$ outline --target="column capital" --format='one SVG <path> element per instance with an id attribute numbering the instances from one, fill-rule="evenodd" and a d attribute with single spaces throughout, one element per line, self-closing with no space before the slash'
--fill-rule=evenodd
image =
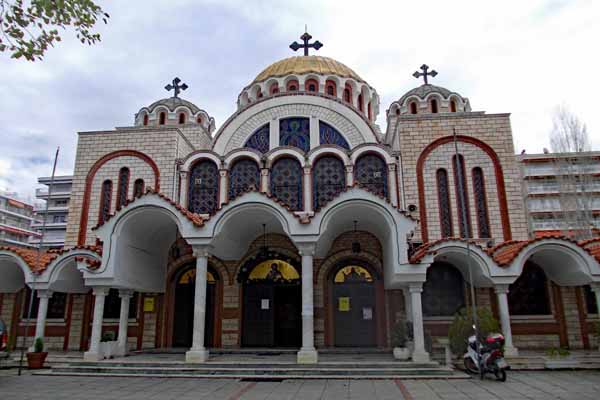
<path id="1" fill-rule="evenodd" d="M 223 178 L 227 176 L 228 172 L 228 170 L 226 169 L 219 169 L 219 174 L 221 178 Z"/>
<path id="2" fill-rule="evenodd" d="M 41 289 L 43 290 L 38 290 L 36 291 L 37 297 L 41 299 L 42 298 L 50 299 L 52 297 L 53 293 L 53 291 L 49 290 Z"/>
<path id="3" fill-rule="evenodd" d="M 130 298 L 133 296 L 134 290 L 130 289 L 119 289 L 119 297 L 122 298 Z"/>
<path id="4" fill-rule="evenodd" d="M 105 287 L 95 286 L 97 287 L 93 287 L 93 292 L 94 296 L 107 296 L 110 289 L 109 287 Z"/>
<path id="5" fill-rule="evenodd" d="M 345 171 L 348 173 L 352 173 L 353 171 L 353 167 L 354 169 L 353 165 L 346 165 L 345 167 Z"/>
<path id="6" fill-rule="evenodd" d="M 264 167 L 262 168 L 261 169 L 261 176 L 268 176 L 270 170 L 268 169 L 270 168 Z"/>
<path id="7" fill-rule="evenodd" d="M 509 290 L 509 285 L 507 284 L 499 284 L 494 286 L 494 290 L 496 294 L 508 294 Z"/>
<path id="8" fill-rule="evenodd" d="M 210 251 L 213 247 L 209 245 L 194 245 L 192 247 L 193 249 L 193 253 L 194 257 L 198 258 L 199 257 L 209 257 L 210 255 Z"/>
<path id="9" fill-rule="evenodd" d="M 600 293 L 600 282 L 593 282 L 589 284 L 592 291 L 596 293 Z"/>
<path id="10" fill-rule="evenodd" d="M 312 170 L 311 166 L 306 166 L 302 169 L 304 169 L 304 174 L 306 175 L 310 175 Z"/>
<path id="11" fill-rule="evenodd" d="M 188 171 L 186 170 L 180 170 L 179 173 L 181 177 L 186 177 L 188 175 Z"/>
<path id="12" fill-rule="evenodd" d="M 421 293 L 423 290 L 422 285 L 423 287 L 423 283 L 419 282 L 415 282 L 413 283 L 409 283 L 409 291 L 411 294 L 414 293 Z"/>
<path id="13" fill-rule="evenodd" d="M 388 169 L 391 173 L 392 172 L 396 171 L 397 165 L 395 163 L 392 163 L 388 164 Z"/>
<path id="14" fill-rule="evenodd" d="M 297 244 L 298 251 L 301 256 L 314 256 L 314 255 L 316 251 L 316 243 L 300 243 L 302 244 Z"/>

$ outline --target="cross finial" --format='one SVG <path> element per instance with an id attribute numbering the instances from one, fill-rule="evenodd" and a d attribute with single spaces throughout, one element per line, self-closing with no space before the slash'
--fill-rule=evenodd
<path id="1" fill-rule="evenodd" d="M 175 77 L 172 81 L 172 83 L 165 86 L 165 89 L 168 91 L 174 90 L 174 92 L 173 97 L 177 98 L 180 92 L 186 90 L 188 87 L 188 85 L 184 83 L 180 85 L 178 84 L 182 81 L 177 77 Z"/>
<path id="2" fill-rule="evenodd" d="M 438 73 L 434 70 L 430 70 L 432 71 L 428 72 L 429 68 L 429 66 L 425 64 L 424 64 L 419 68 L 424 72 L 415 71 L 413 74 L 414 77 L 418 79 L 422 76 L 423 76 L 424 80 L 424 84 L 428 84 L 428 76 L 435 77 Z"/>
<path id="3" fill-rule="evenodd" d="M 303 41 L 303 45 L 295 41 L 289 46 L 292 50 L 296 51 L 301 48 L 305 49 L 304 50 L 304 56 L 309 56 L 309 48 L 313 48 L 318 51 L 323 45 L 320 41 L 316 41 L 310 44 L 308 43 L 312 37 L 307 31 L 305 26 L 305 33 L 299 38 Z"/>

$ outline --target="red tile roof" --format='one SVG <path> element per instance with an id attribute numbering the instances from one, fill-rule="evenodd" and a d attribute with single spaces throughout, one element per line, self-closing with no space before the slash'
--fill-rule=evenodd
<path id="1" fill-rule="evenodd" d="M 72 248 L 55 250 L 43 251 L 39 253 L 37 249 L 27 249 L 9 246 L 0 246 L 0 250 L 11 252 L 23 260 L 28 266 L 33 273 L 39 274 L 46 270 L 49 264 L 60 255 L 77 249 L 84 250 L 88 250 L 97 253 L 99 257 L 101 257 L 102 251 L 101 247 L 95 246 L 79 246 Z M 88 259 L 88 257 L 80 257 L 84 258 Z"/>

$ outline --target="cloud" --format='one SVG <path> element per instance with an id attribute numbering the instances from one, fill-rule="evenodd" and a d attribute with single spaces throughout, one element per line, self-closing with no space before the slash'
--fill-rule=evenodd
<path id="1" fill-rule="evenodd" d="M 110 129 L 132 124 L 134 115 L 140 108 L 168 95 L 162 87 L 176 75 L 191 86 L 183 96 L 209 112 L 220 125 L 234 112 L 238 94 L 266 65 L 293 54 L 287 46 L 300 36 L 306 23 L 312 35 L 325 44 L 318 53 L 335 58 L 351 67 L 377 90 L 382 100 L 378 122 L 385 131 L 385 110 L 389 104 L 420 83 L 410 75 L 424 62 L 439 71 L 434 83 L 468 96 L 475 110 L 512 113 L 516 152 L 525 147 L 531 154 L 549 146 L 548 133 L 551 128 L 551 112 L 557 104 L 565 103 L 586 122 L 595 148 L 600 148 L 600 115 L 596 110 L 595 91 L 600 85 L 596 38 L 600 36 L 600 25 L 595 22 L 600 12 L 600 2 L 587 0 L 471 1 L 431 1 L 425 2 L 393 1 L 288 1 L 178 0 L 166 2 L 141 0 L 126 2 L 100 2 L 111 16 L 108 26 L 98 25 L 103 42 L 91 47 L 80 45 L 69 31 L 65 33 L 63 42 L 49 51 L 44 61 L 33 63 L 11 60 L 3 54 L 0 59 L 0 185 L 27 195 L 32 194 L 38 176 L 50 175 L 54 151 L 61 146 L 58 174 L 72 173 L 78 131 Z"/>

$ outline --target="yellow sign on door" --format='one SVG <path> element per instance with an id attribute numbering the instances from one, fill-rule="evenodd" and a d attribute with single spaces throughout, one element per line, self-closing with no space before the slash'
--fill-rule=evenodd
<path id="1" fill-rule="evenodd" d="M 155 298 L 153 297 L 145 297 L 144 300 L 143 307 L 143 311 L 146 312 L 154 312 L 155 300 Z"/>
<path id="2" fill-rule="evenodd" d="M 350 298 L 348 297 L 339 297 L 338 300 L 338 307 L 339 311 L 345 312 L 350 311 Z"/>

